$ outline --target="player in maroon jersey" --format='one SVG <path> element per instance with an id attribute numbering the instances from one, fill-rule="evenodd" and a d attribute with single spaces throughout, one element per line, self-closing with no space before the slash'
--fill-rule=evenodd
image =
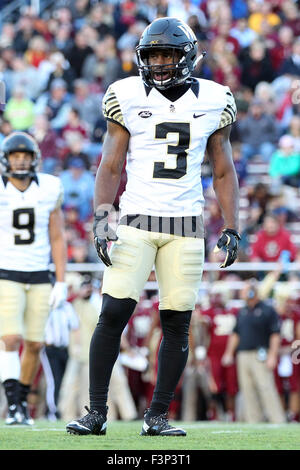
<path id="1" fill-rule="evenodd" d="M 226 367 L 222 365 L 222 357 L 224 353 L 228 339 L 235 325 L 237 310 L 226 308 L 225 301 L 221 293 L 210 293 L 210 305 L 208 309 L 201 311 L 201 319 L 206 331 L 207 343 L 207 356 L 209 360 L 211 373 L 215 386 L 213 392 L 213 405 L 211 410 L 209 411 L 211 419 L 216 418 L 216 404 L 221 401 L 227 416 L 231 420 L 235 420 L 235 399 L 238 389 L 236 367 L 235 363 Z"/>
<path id="2" fill-rule="evenodd" d="M 287 419 L 290 421 L 299 421 L 300 403 L 300 365 L 292 361 L 293 346 L 293 342 L 300 339 L 300 310 L 299 299 L 290 295 L 278 304 L 277 309 L 281 319 L 281 328 L 280 332 L 281 340 L 280 355 L 278 367 L 275 370 L 275 380 L 277 388 L 282 400 L 284 409 L 287 411 Z"/>

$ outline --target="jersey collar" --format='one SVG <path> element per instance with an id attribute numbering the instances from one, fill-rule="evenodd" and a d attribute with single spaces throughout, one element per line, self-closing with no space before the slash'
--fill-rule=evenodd
<path id="1" fill-rule="evenodd" d="M 190 88 L 196 97 L 197 99 L 199 96 L 199 82 L 195 78 L 191 78 L 191 84 Z M 144 86 L 147 98 L 151 91 L 154 87 L 149 86 L 144 83 Z"/>

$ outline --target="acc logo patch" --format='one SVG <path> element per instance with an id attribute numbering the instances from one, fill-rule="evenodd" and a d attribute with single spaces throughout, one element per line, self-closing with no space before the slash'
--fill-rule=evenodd
<path id="1" fill-rule="evenodd" d="M 150 111 L 149 111 L 142 111 L 137 114 L 142 118 L 148 118 L 153 115 L 152 114 Z"/>

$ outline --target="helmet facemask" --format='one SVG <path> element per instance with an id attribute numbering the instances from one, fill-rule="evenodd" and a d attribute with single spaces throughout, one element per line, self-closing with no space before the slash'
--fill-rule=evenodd
<path id="1" fill-rule="evenodd" d="M 137 57 L 139 69 L 144 82 L 149 86 L 153 86 L 158 89 L 163 90 L 182 84 L 191 75 L 187 64 L 186 57 L 183 52 L 182 49 L 168 46 L 159 46 L 159 47 L 147 46 L 137 48 Z M 158 51 L 167 53 L 167 51 L 171 51 L 172 55 L 171 61 L 162 65 L 149 63 L 149 56 L 152 51 Z"/>

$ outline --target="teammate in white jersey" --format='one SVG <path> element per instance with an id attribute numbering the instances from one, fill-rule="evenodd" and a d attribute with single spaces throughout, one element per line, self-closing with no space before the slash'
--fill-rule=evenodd
<path id="1" fill-rule="evenodd" d="M 2 141 L 0 161 L 1 168 L 0 185 L 0 342 L 0 379 L 4 387 L 8 403 L 7 425 L 19 423 L 28 424 L 33 423 L 27 408 L 27 396 L 39 363 L 39 353 L 43 343 L 45 326 L 50 307 L 56 308 L 66 299 L 67 289 L 64 281 L 66 258 L 66 248 L 63 227 L 63 218 L 61 207 L 63 192 L 61 183 L 58 177 L 36 172 L 40 157 L 39 147 L 31 136 L 22 132 L 14 132 Z M 49 268 L 51 254 L 56 270 L 56 281 L 52 287 Z M 19 350 L 23 343 L 22 357 L 20 361 Z"/>
<path id="2" fill-rule="evenodd" d="M 159 352 L 157 381 L 150 407 L 145 413 L 141 435 L 186 436 L 186 431 L 169 425 L 167 418 L 168 409 L 188 357 L 188 335 L 190 320 L 200 286 L 204 261 L 203 198 L 201 180 L 201 163 L 207 150 L 212 167 L 214 189 L 224 217 L 224 228 L 217 245 L 217 249 L 225 249 L 226 257 L 221 267 L 229 266 L 237 258 L 238 240 L 238 208 L 239 204 L 238 183 L 233 163 L 229 138 L 231 124 L 237 119 L 234 99 L 229 88 L 210 81 L 192 78 L 191 74 L 197 62 L 197 40 L 192 30 L 180 20 L 166 17 L 154 21 L 145 30 L 136 49 L 140 75 L 115 82 L 109 87 L 103 100 L 103 111 L 108 123 L 101 164 L 97 172 L 94 204 L 95 212 L 94 225 L 95 245 L 99 256 L 106 266 L 102 285 L 103 301 L 101 314 L 91 342 L 90 351 L 90 408 L 87 415 L 66 425 L 68 432 L 78 434 L 106 434 L 106 402 L 111 370 L 119 352 L 121 334 L 131 315 L 154 265 L 159 286 L 160 314 L 163 337 Z M 126 154 L 127 185 L 120 202 L 121 216 L 116 233 L 108 224 L 109 210 L 115 198 Z M 107 241 L 114 241 L 108 255 Z"/>

